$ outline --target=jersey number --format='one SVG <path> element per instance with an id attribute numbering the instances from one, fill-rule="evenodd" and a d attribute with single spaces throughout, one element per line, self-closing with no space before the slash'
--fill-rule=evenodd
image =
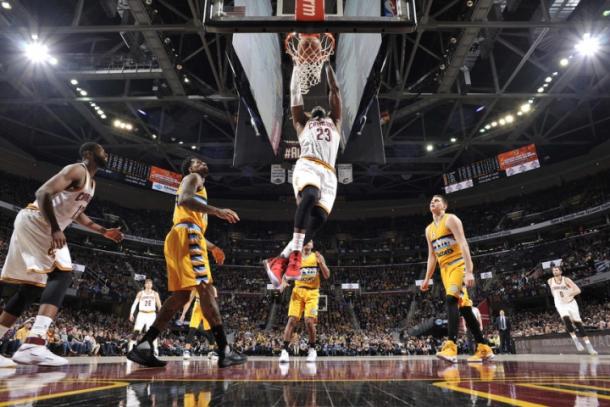
<path id="1" fill-rule="evenodd" d="M 316 136 L 317 140 L 324 141 L 331 141 L 331 132 L 329 128 L 325 127 L 318 127 Z"/>
<path id="2" fill-rule="evenodd" d="M 153 304 L 152 305 L 152 300 L 148 299 L 144 301 L 144 305 L 147 307 L 151 307 Z"/>

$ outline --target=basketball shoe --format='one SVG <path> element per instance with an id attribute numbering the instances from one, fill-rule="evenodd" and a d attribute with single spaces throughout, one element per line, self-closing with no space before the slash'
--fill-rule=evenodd
<path id="1" fill-rule="evenodd" d="M 477 349 L 474 355 L 468 358 L 468 363 L 478 363 L 493 359 L 495 356 L 492 350 L 488 345 L 481 343 L 477 344 Z"/>
<path id="2" fill-rule="evenodd" d="M 443 344 L 441 351 L 436 353 L 436 356 L 441 359 L 447 361 L 451 363 L 457 363 L 457 346 L 454 342 L 450 340 L 446 340 Z"/>
<path id="3" fill-rule="evenodd" d="M 300 278 L 301 274 L 301 268 L 302 252 L 294 250 L 290 255 L 288 261 L 288 265 L 286 271 L 284 275 L 287 280 L 296 280 Z"/>
<path id="4" fill-rule="evenodd" d="M 306 361 L 309 362 L 315 362 L 317 358 L 317 352 L 315 348 L 309 348 L 308 353 L 308 355 Z"/>
<path id="5" fill-rule="evenodd" d="M 289 355 L 286 349 L 282 349 L 281 352 L 279 359 L 279 362 L 282 363 L 288 363 L 289 361 Z"/>
<path id="6" fill-rule="evenodd" d="M 288 259 L 280 256 L 273 258 L 263 260 L 263 264 L 270 280 L 276 288 L 280 286 L 282 279 L 282 277 L 288 265 Z"/>
<path id="7" fill-rule="evenodd" d="M 0 355 L 0 368 L 12 368 L 17 366 L 15 362 L 10 359 Z"/>
<path id="8" fill-rule="evenodd" d="M 133 347 L 131 351 L 127 353 L 126 357 L 130 360 L 141 365 L 148 367 L 166 367 L 167 362 L 160 360 L 154 356 L 153 350 L 150 344 L 146 341 L 145 341 Z"/>
<path id="9" fill-rule="evenodd" d="M 218 360 L 218 367 L 221 368 L 229 367 L 230 366 L 243 364 L 247 362 L 247 358 L 246 356 L 227 346 L 227 348 L 224 353 L 220 354 Z"/>
<path id="10" fill-rule="evenodd" d="M 40 345 L 25 343 L 16 351 L 12 358 L 13 361 L 20 364 L 46 366 L 63 366 L 68 364 L 68 360 L 53 353 L 44 345 Z"/>

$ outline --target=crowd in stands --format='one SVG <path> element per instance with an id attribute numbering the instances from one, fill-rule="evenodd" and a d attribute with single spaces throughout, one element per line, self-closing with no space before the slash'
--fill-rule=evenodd
<path id="1" fill-rule="evenodd" d="M 434 288 L 423 295 L 414 285 L 424 274 L 427 249 L 423 233 L 430 216 L 422 210 L 421 215 L 395 219 L 377 219 L 363 228 L 363 220 L 348 222 L 330 222 L 315 244 L 331 264 L 331 278 L 323 284 L 323 294 L 327 296 L 327 310 L 320 313 L 318 324 L 320 355 L 430 354 L 436 352 L 441 339 L 430 337 L 399 337 L 398 330 L 436 318 L 444 318 L 445 298 L 437 272 Z M 68 238 L 74 263 L 85 265 L 85 273 L 75 273 L 72 289 L 77 302 L 125 304 L 123 308 L 114 312 L 85 311 L 66 306 L 49 335 L 49 346 L 59 354 L 123 355 L 132 327 L 125 314 L 141 285 L 140 276 L 151 277 L 162 298 L 167 297 L 165 267 L 160 247 L 147 247 L 145 252 L 127 247 L 103 247 L 84 233 L 71 231 Z M 244 221 L 215 232 L 213 240 L 226 250 L 228 265 L 213 268 L 223 318 L 237 347 L 249 354 L 272 355 L 279 353 L 286 319 L 287 299 L 285 294 L 279 298 L 266 290 L 268 278 L 258 262 L 280 251 L 287 239 L 285 222 L 261 222 Z M 546 281 L 551 275 L 540 267 L 541 262 L 561 258 L 565 274 L 575 281 L 610 269 L 610 228 L 599 227 L 573 228 L 570 232 L 544 239 L 540 236 L 529 242 L 509 239 L 471 246 L 476 273 L 491 272 L 492 278 L 478 281 L 471 294 L 476 303 L 485 298 L 502 304 L 524 297 L 549 297 Z M 501 203 L 458 209 L 469 237 L 521 226 L 573 212 L 608 200 L 610 188 L 608 173 L 584 181 L 573 182 L 536 194 L 534 199 L 513 198 Z M 129 234 L 162 240 L 170 225 L 170 212 L 136 211 L 96 198 L 88 209 L 89 213 L 108 226 L 120 224 Z M 520 312 L 513 322 L 515 337 L 564 331 L 561 322 L 553 309 L 539 312 Z M 11 177 L 0 186 L 0 200 L 22 206 L 31 201 L 39 182 Z M 607 302 L 583 308 L 585 325 L 599 329 L 608 329 L 610 310 Z M 175 326 L 160 342 L 161 354 L 180 355 L 185 345 L 185 329 Z M 0 353 L 11 354 L 28 332 L 28 314 L 0 342 Z M 15 213 L 0 209 L 0 263 L 4 262 Z M 293 340 L 293 353 L 306 352 L 307 336 L 302 326 Z M 340 295 L 340 283 L 359 283 L 360 292 L 347 296 Z M 194 354 L 208 352 L 209 346 L 204 337 L 197 337 Z M 266 330 L 274 303 L 277 308 L 270 332 Z"/>

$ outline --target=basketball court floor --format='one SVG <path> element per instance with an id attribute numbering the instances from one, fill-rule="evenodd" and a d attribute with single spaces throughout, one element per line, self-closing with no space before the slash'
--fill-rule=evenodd
<path id="1" fill-rule="evenodd" d="M 526 406 L 610 406 L 610 356 L 595 357 L 571 355 L 519 355 L 498 357 L 494 364 L 469 364 L 463 359 L 455 367 L 431 357 L 320 358 L 316 364 L 307 364 L 304 359 L 294 358 L 287 366 L 280 366 L 276 358 L 252 357 L 246 365 L 219 370 L 208 358 L 194 358 L 189 361 L 173 358 L 165 369 L 142 368 L 122 358 L 72 358 L 69 366 L 60 368 L 22 367 L 1 370 L 0 405 L 73 406 L 257 406 L 487 406 L 505 405 Z"/>

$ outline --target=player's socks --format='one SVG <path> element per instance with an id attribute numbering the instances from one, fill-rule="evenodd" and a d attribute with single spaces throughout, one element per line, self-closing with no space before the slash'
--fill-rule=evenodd
<path id="1" fill-rule="evenodd" d="M 280 255 L 280 256 L 284 258 L 288 258 L 293 249 L 292 250 L 293 245 L 292 244 L 292 240 L 291 240 L 282 251 Z"/>
<path id="2" fill-rule="evenodd" d="M 37 315 L 33 325 L 28 336 L 26 340 L 30 343 L 42 344 L 43 346 L 46 342 L 47 333 L 49 327 L 53 321 L 52 318 L 42 315 Z M 44 343 L 38 343 L 32 340 L 35 339 L 41 339 Z"/>
<path id="3" fill-rule="evenodd" d="M 217 344 L 219 352 L 219 356 L 223 356 L 226 350 L 228 344 L 223 325 L 221 324 L 222 325 L 218 325 L 211 328 L 212 333 Z"/>
<path id="4" fill-rule="evenodd" d="M 578 339 L 578 338 L 574 332 L 570 332 L 570 335 L 578 351 L 583 351 L 584 349 L 584 348 Z"/>
<path id="5" fill-rule="evenodd" d="M 128 352 L 132 350 L 133 346 L 135 345 L 135 341 L 133 340 L 129 340 L 128 345 Z"/>
<path id="6" fill-rule="evenodd" d="M 292 251 L 297 251 L 301 252 L 303 250 L 305 235 L 304 233 L 299 233 L 295 232 L 294 234 L 293 232 L 293 237 L 292 244 L 293 242 Z"/>

